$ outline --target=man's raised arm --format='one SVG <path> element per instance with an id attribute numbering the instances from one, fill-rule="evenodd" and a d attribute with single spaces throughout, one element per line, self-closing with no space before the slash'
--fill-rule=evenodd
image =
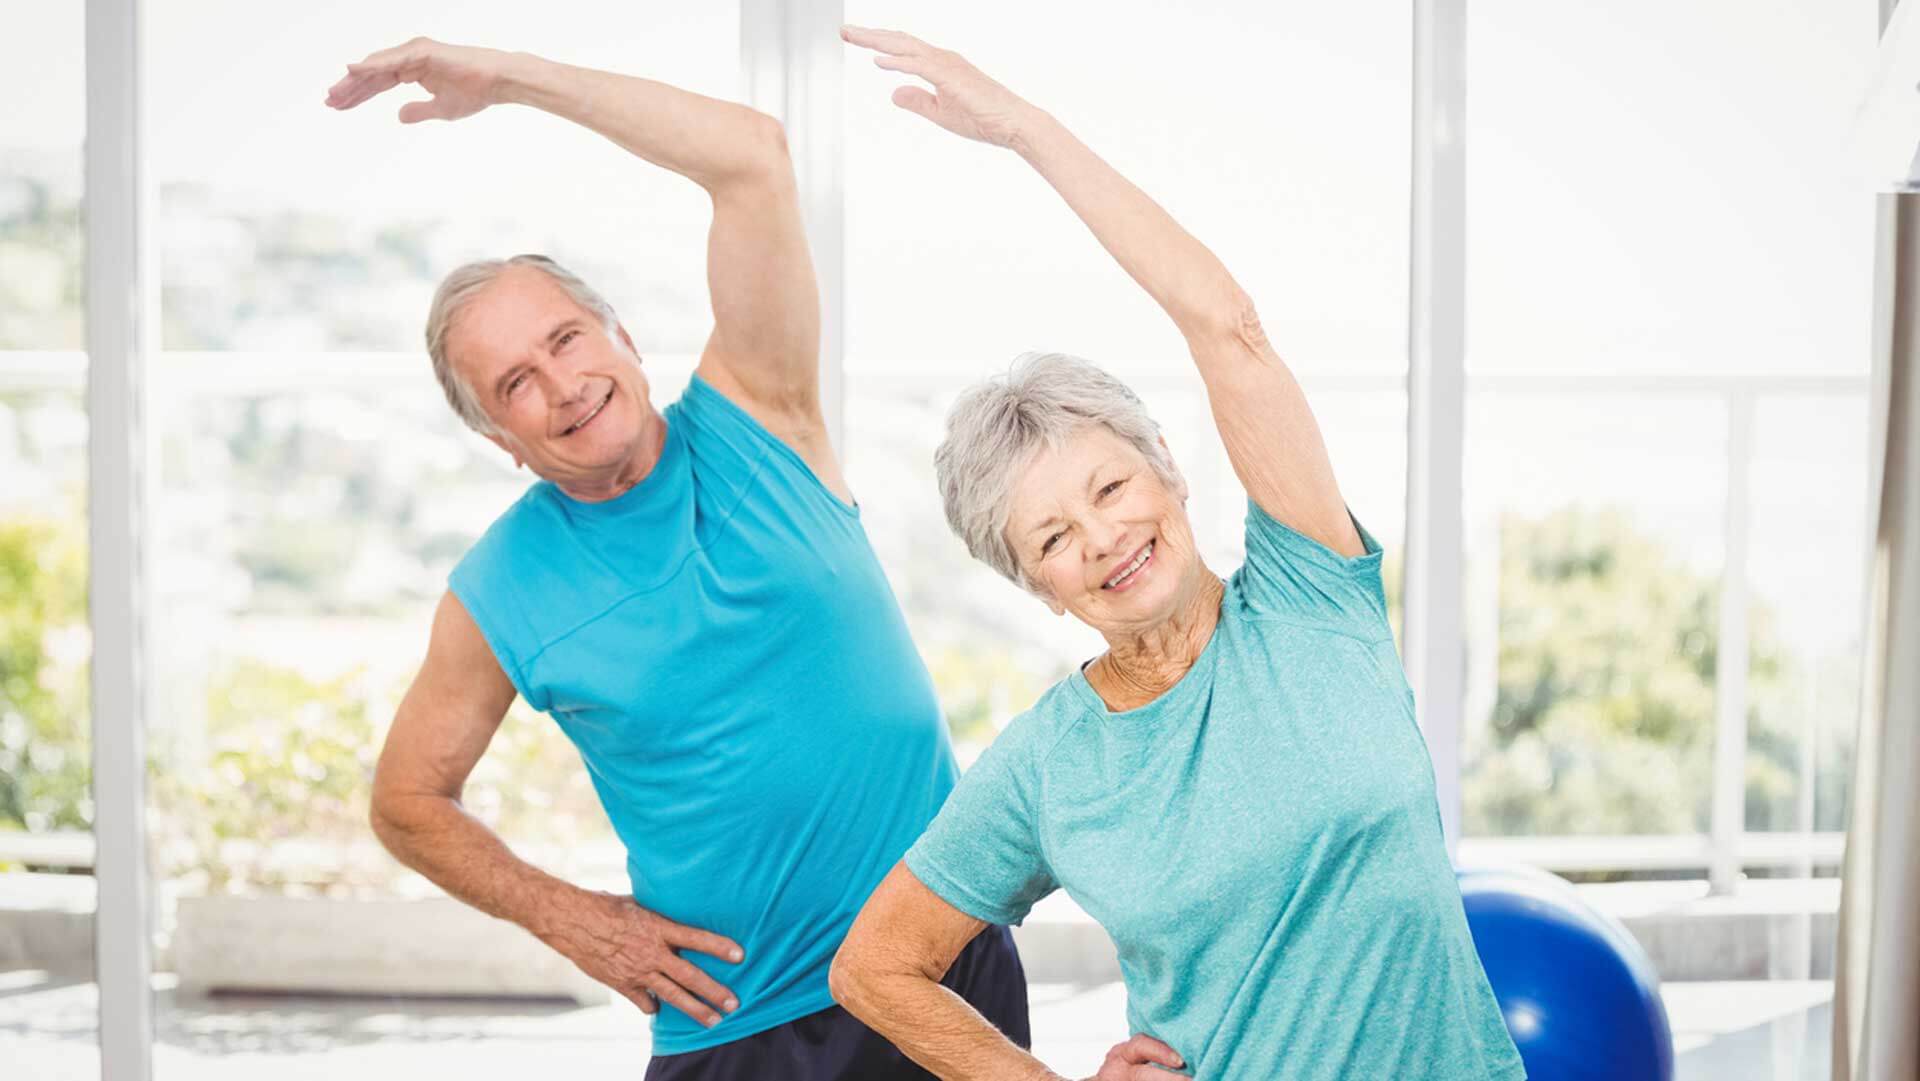
<path id="1" fill-rule="evenodd" d="M 652 80 L 577 67 L 522 53 L 453 45 L 419 37 L 348 66 L 348 74 L 328 91 L 327 105 L 350 109 L 401 83 L 417 83 L 434 97 L 401 106 L 401 122 L 464 118 L 495 104 L 525 104 L 583 125 L 651 163 L 688 177 L 708 192 L 714 207 L 707 273 L 716 326 L 701 360 L 701 373 L 723 390 L 743 396 L 779 421 L 804 422 L 818 418 L 819 298 L 782 128 L 776 120 L 743 105 L 707 97 Z"/>

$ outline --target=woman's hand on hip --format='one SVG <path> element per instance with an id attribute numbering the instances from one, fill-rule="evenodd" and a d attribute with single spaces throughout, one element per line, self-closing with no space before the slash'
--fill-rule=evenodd
<path id="1" fill-rule="evenodd" d="M 1168 1081 L 1170 1076 L 1188 1076 L 1169 1072 L 1185 1069 L 1185 1064 L 1180 1055 L 1167 1045 L 1148 1035 L 1138 1034 L 1110 1049 L 1098 1072 L 1086 1081 Z"/>
<path id="2" fill-rule="evenodd" d="M 897 31 L 849 26 L 842 27 L 842 36 L 848 43 L 875 51 L 876 66 L 917 76 L 933 86 L 932 92 L 917 86 L 901 86 L 892 93 L 894 104 L 920 115 L 956 134 L 1000 147 L 1013 147 L 1036 110 L 1030 104 L 978 70 L 958 54 L 929 45 L 914 36 Z"/>

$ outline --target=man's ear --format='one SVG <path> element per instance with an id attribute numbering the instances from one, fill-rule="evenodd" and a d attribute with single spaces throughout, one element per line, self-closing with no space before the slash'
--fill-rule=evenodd
<path id="1" fill-rule="evenodd" d="M 520 457 L 503 437 L 496 433 L 486 433 L 486 438 L 512 457 L 516 469 L 523 467 L 524 463 Z"/>
<path id="2" fill-rule="evenodd" d="M 616 323 L 616 333 L 618 338 L 634 356 L 637 363 L 644 363 L 630 335 L 623 324 Z"/>

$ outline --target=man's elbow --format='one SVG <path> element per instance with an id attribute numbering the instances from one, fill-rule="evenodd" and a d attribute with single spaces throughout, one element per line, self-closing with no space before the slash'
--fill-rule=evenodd
<path id="1" fill-rule="evenodd" d="M 402 830 L 395 816 L 390 796 L 376 785 L 369 805 L 368 822 L 373 834 L 389 852 L 396 852 L 396 844 Z"/>
<path id="2" fill-rule="evenodd" d="M 738 142 L 724 173 L 716 179 L 727 181 L 736 187 L 744 185 L 754 188 L 793 188 L 796 182 L 784 125 L 773 116 L 742 106 L 744 119 L 738 130 Z"/>

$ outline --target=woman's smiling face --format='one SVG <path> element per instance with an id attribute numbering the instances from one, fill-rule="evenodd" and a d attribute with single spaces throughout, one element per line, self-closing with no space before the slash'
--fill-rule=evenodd
<path id="1" fill-rule="evenodd" d="M 1197 584 L 1201 567 L 1186 512 L 1184 488 L 1172 488 L 1136 447 L 1101 424 L 1081 429 L 1057 448 L 1043 448 L 1014 479 L 1006 534 L 1026 579 L 1055 613 L 1068 612 L 1108 637 L 1143 632 L 1166 621 Z"/>

